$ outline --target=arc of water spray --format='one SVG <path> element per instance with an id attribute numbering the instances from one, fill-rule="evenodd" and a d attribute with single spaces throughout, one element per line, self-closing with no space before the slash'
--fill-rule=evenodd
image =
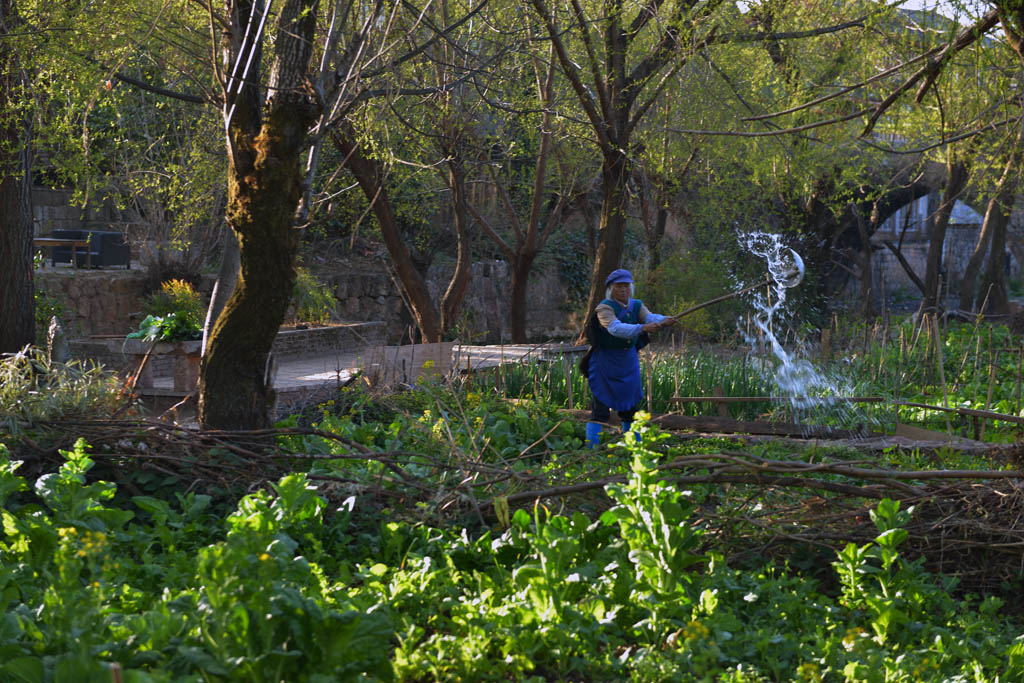
<path id="1" fill-rule="evenodd" d="M 802 281 L 804 270 L 803 261 L 795 251 L 781 244 L 781 239 L 778 235 L 769 233 L 754 233 L 744 237 L 742 243 L 753 255 L 766 259 L 770 278 L 774 283 L 774 296 L 769 300 L 756 295 L 753 305 L 757 311 L 753 321 L 764 337 L 759 343 L 766 343 L 779 362 L 773 373 L 773 378 L 782 396 L 786 396 L 797 410 L 834 404 L 834 397 L 841 394 L 834 382 L 815 369 L 808 359 L 796 358 L 785 350 L 771 328 L 771 321 L 776 312 L 784 308 L 786 300 L 786 290 Z M 753 350 L 756 342 L 748 337 Z"/>

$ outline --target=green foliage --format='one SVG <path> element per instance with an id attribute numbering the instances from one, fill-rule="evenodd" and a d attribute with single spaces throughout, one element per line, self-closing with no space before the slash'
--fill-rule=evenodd
<path id="1" fill-rule="evenodd" d="M 119 404 L 118 383 L 115 377 L 97 366 L 73 360 L 65 364 L 49 361 L 45 349 L 31 347 L 20 353 L 0 359 L 0 421 L 9 432 L 17 432 L 20 424 L 29 424 L 39 421 L 65 419 L 100 419 L 110 416 Z"/>
<path id="2" fill-rule="evenodd" d="M 718 250 L 694 250 L 686 254 L 677 253 L 668 258 L 650 277 L 652 291 L 644 296 L 649 309 L 668 315 L 673 315 L 699 304 L 721 296 L 736 289 L 734 277 L 722 267 L 723 257 Z M 750 308 L 739 298 L 697 311 L 681 319 L 679 324 L 684 331 L 707 338 L 722 339 L 734 335 L 737 319 Z"/>
<path id="3" fill-rule="evenodd" d="M 320 324 L 330 323 L 336 312 L 337 302 L 331 287 L 317 279 L 309 270 L 300 266 L 296 271 L 296 279 L 292 296 L 292 300 L 295 312 L 294 317 L 297 322 Z"/>
<path id="4" fill-rule="evenodd" d="M 345 533 L 359 508 L 353 500 L 331 516 L 312 479 L 301 473 L 287 475 L 268 489 L 244 496 L 218 526 L 212 519 L 206 497 L 178 494 L 174 503 L 142 496 L 115 506 L 115 485 L 91 477 L 93 463 L 84 440 L 65 453 L 65 464 L 29 487 L 0 445 L 0 500 L 4 530 L 0 542 L 0 680 L 108 680 L 115 661 L 127 680 L 430 680 L 945 681 L 971 670 L 976 681 L 1024 674 L 1018 626 L 1001 613 L 999 600 L 957 600 L 946 584 L 900 554 L 911 512 L 886 499 L 871 514 L 879 533 L 874 542 L 843 549 L 833 563 L 841 593 L 836 600 L 787 568 L 732 569 L 711 549 L 692 513 L 700 499 L 679 490 L 656 472 L 662 437 L 638 415 L 637 437 L 621 441 L 622 454 L 634 463 L 622 482 L 608 487 L 616 506 L 595 522 L 583 514 L 555 515 L 539 503 L 510 514 L 504 527 L 474 531 L 394 521 L 362 522 L 371 533 Z"/>
<path id="5" fill-rule="evenodd" d="M 695 415 L 706 409 L 699 404 L 676 404 L 671 401 L 673 396 L 700 396 L 711 395 L 715 387 L 722 387 L 725 396 L 764 396 L 778 393 L 771 379 L 767 377 L 745 356 L 737 358 L 722 358 L 711 353 L 699 352 L 687 355 L 662 352 L 645 354 L 640 359 L 646 398 L 649 393 L 651 412 L 681 411 L 685 414 Z M 508 365 L 491 372 L 481 382 L 481 391 L 497 391 L 511 398 L 529 398 L 556 406 L 583 409 L 589 408 L 590 396 L 587 380 L 579 371 L 577 364 L 567 359 L 556 362 L 545 361 Z M 732 404 L 729 412 L 735 417 L 756 417 L 770 406 L 762 403 Z M 574 400 L 569 404 L 569 386 Z"/>
<path id="6" fill-rule="evenodd" d="M 19 672 L 39 673 L 37 680 L 71 680 L 61 671 L 73 671 L 75 680 L 109 679 L 110 662 L 120 662 L 130 681 L 226 676 L 236 680 L 345 680 L 369 673 L 376 679 L 388 679 L 387 643 L 391 636 L 386 614 L 347 609 L 344 598 L 326 598 L 315 565 L 295 553 L 311 539 L 311 530 L 322 530 L 323 502 L 301 474 L 283 478 L 270 492 L 244 497 L 227 520 L 224 539 L 203 545 L 195 543 L 209 534 L 195 532 L 205 504 L 194 496 L 179 496 L 180 511 L 158 499 L 135 498 L 146 520 L 128 525 L 137 516 L 130 510 L 108 507 L 116 489 L 112 483 L 86 480 L 93 463 L 80 439 L 58 472 L 42 476 L 34 487 L 43 505 L 8 502 L 3 512 L 4 541 L 0 546 L 4 569 L 0 576 L 3 639 L 0 645 L 0 680 L 16 680 Z M 0 492 L 5 496 L 27 489 L 0 447 Z"/>
<path id="7" fill-rule="evenodd" d="M 143 314 L 155 316 L 163 316 L 174 314 L 180 317 L 188 324 L 194 324 L 201 323 L 204 312 L 199 294 L 191 284 L 181 279 L 171 279 L 161 284 L 160 289 L 147 297 L 143 303 Z"/>
<path id="8" fill-rule="evenodd" d="M 321 419 L 313 426 L 378 452 L 400 450 L 416 453 L 411 470 L 421 475 L 429 472 L 435 459 L 446 462 L 467 458 L 505 462 L 516 471 L 525 473 L 537 465 L 538 453 L 570 450 L 580 447 L 581 436 L 575 424 L 560 417 L 554 407 L 534 404 L 512 405 L 494 396 L 470 391 L 461 398 L 426 386 L 403 400 L 400 407 L 418 410 L 418 415 L 399 410 L 383 414 L 367 402 L 357 399 L 338 410 L 333 400 L 323 405 Z M 312 470 L 318 474 L 339 475 L 368 483 L 378 482 L 383 469 L 379 461 L 346 459 L 321 464 Z M 281 442 L 289 448 L 308 453 L 344 455 L 349 452 L 346 443 L 320 437 L 284 437 Z M 400 489 L 400 481 L 389 485 Z"/>
<path id="9" fill-rule="evenodd" d="M 950 407 L 986 410 L 1018 416 L 1024 409 L 1019 400 L 1020 372 L 1019 340 L 1004 325 L 957 323 L 950 322 L 940 332 L 942 368 L 941 373 L 933 326 L 929 324 L 915 324 L 908 320 L 885 330 L 857 325 L 844 327 L 846 335 L 836 346 L 848 348 L 843 364 L 848 375 L 859 379 L 853 391 L 859 395 L 882 395 L 911 402 L 943 406 L 948 399 Z M 944 413 L 912 406 L 897 406 L 896 418 L 900 421 L 945 431 L 948 427 Z M 985 438 L 1000 441 L 1012 440 L 1019 426 L 1012 423 L 988 420 Z M 965 428 L 968 436 L 974 436 L 973 430 L 954 415 L 950 422 L 956 429 Z"/>
<path id="10" fill-rule="evenodd" d="M 700 532 L 686 523 L 695 506 L 682 501 L 687 494 L 659 479 L 654 467 L 658 454 L 652 449 L 654 438 L 646 438 L 646 422 L 649 416 L 641 411 L 635 418 L 633 436 L 618 445 L 629 450 L 633 457 L 632 472 L 625 485 L 609 485 L 608 494 L 618 504 L 602 519 L 613 520 L 620 526 L 620 533 L 629 548 L 629 558 L 651 594 L 650 601 L 656 608 L 655 615 L 676 601 L 692 599 L 685 590 L 692 582 L 687 568 L 706 559 L 694 552 L 698 545 Z"/>
<path id="11" fill-rule="evenodd" d="M 49 323 L 54 316 L 63 321 L 66 313 L 66 305 L 64 301 L 40 288 L 36 287 L 34 291 L 35 315 L 36 344 L 40 346 L 46 346 Z"/>
<path id="12" fill-rule="evenodd" d="M 184 280 L 173 279 L 162 283 L 160 290 L 148 296 L 144 302 L 143 311 L 146 315 L 136 332 L 130 333 L 126 338 L 147 341 L 177 342 L 199 339 L 202 335 L 204 313 L 200 296 L 192 286 Z"/>
<path id="13" fill-rule="evenodd" d="M 584 257 L 588 252 L 585 234 L 581 231 L 563 231 L 553 237 L 550 243 L 550 251 L 549 256 L 557 266 L 560 280 L 566 289 L 569 305 L 575 308 L 585 307 L 591 281 L 592 261 Z"/>

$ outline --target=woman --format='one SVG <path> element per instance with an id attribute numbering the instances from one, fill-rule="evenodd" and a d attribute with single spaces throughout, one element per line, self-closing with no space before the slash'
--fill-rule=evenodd
<path id="1" fill-rule="evenodd" d="M 637 348 L 637 341 L 641 334 L 653 332 L 663 327 L 675 324 L 675 319 L 650 312 L 641 301 L 633 298 L 634 290 L 630 271 L 618 268 L 606 278 L 606 298 L 596 308 L 589 328 L 592 332 L 588 379 L 593 398 L 591 417 L 586 427 L 586 438 L 591 447 L 599 446 L 602 424 L 608 423 L 611 409 L 616 410 L 622 422 L 623 433 L 629 431 L 633 417 L 643 396 L 643 392 Z"/>

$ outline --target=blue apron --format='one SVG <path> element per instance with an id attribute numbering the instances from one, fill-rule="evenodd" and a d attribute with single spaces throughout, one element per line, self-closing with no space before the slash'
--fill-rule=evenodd
<path id="1" fill-rule="evenodd" d="M 643 398 L 643 392 L 639 361 L 634 338 L 627 340 L 612 336 L 603 326 L 600 326 L 598 343 L 594 347 L 590 361 L 588 379 L 592 393 L 600 402 L 617 411 L 629 410 L 637 406 Z M 601 302 L 612 307 L 619 321 L 629 324 L 639 324 L 638 316 L 642 303 L 638 300 L 631 300 L 628 309 L 611 299 Z"/>

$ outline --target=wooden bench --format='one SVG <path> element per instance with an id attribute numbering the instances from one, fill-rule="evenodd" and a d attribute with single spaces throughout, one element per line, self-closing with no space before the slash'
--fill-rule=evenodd
<path id="1" fill-rule="evenodd" d="M 71 247 L 71 262 L 73 266 L 77 266 L 77 260 L 76 255 L 78 249 L 84 249 L 86 256 L 86 267 L 91 267 L 91 257 L 90 244 L 89 240 L 70 239 L 64 238 L 41 237 L 33 239 L 33 243 L 35 247 L 47 248 L 62 247 Z"/>

